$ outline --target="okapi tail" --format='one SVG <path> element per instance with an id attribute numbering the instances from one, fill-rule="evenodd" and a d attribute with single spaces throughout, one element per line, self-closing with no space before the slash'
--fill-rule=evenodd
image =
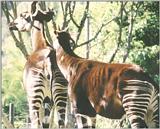
<path id="1" fill-rule="evenodd" d="M 42 124 L 43 128 L 49 128 L 50 127 L 50 123 L 51 119 L 50 121 L 51 117 L 50 119 L 50 114 L 52 107 L 52 103 L 49 97 L 46 97 L 44 100 L 43 105 L 44 103 L 44 116 Z"/>

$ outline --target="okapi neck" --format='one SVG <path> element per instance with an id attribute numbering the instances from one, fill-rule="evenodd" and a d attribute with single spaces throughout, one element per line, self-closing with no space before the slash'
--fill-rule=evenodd
<path id="1" fill-rule="evenodd" d="M 47 46 L 48 46 L 48 45 L 44 32 L 44 28 L 43 23 L 42 23 L 38 21 L 34 21 L 31 34 L 32 44 L 33 51 L 35 51 L 43 48 Z"/>

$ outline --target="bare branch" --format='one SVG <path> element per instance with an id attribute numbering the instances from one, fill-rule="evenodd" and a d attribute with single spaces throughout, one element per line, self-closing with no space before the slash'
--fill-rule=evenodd
<path id="1" fill-rule="evenodd" d="M 69 12 L 71 20 L 76 27 L 79 28 L 80 28 L 80 27 L 73 17 L 73 13 L 75 8 L 75 1 L 72 9 L 71 8 L 71 3 L 69 6 Z"/>
<path id="2" fill-rule="evenodd" d="M 40 3 L 40 7 L 42 11 L 45 11 L 46 9 L 46 5 L 44 1 L 41 1 Z"/>
<path id="3" fill-rule="evenodd" d="M 89 1 L 87 1 L 86 6 L 84 11 L 83 16 L 82 18 L 79 26 L 80 26 L 78 30 L 78 34 L 76 39 L 76 43 L 75 41 L 76 45 L 77 45 L 79 39 L 83 28 L 87 17 L 88 16 L 89 6 Z"/>
<path id="4" fill-rule="evenodd" d="M 11 3 L 10 1 L 11 5 L 14 17 L 18 17 L 17 16 L 16 3 L 15 1 L 14 4 L 12 0 Z"/>
<path id="5" fill-rule="evenodd" d="M 133 26 L 138 12 L 139 8 L 141 5 L 142 4 L 137 3 L 137 5 L 134 1 L 133 4 L 131 6 L 131 11 L 130 22 L 128 30 L 127 45 L 127 50 L 123 58 L 123 64 L 125 62 L 129 55 L 131 47 L 132 37 Z M 136 6 L 136 10 L 134 10 L 134 4 Z"/>
<path id="6" fill-rule="evenodd" d="M 47 26 L 47 22 L 44 22 L 45 30 L 47 38 L 49 41 L 49 43 L 52 43 L 53 42 L 51 36 L 48 25 Z"/>
<path id="7" fill-rule="evenodd" d="M 80 47 L 91 42 L 96 39 L 104 27 L 106 26 L 111 22 L 117 18 L 117 16 L 115 16 L 115 17 L 111 19 L 111 20 L 107 22 L 102 24 L 98 31 L 96 32 L 95 36 L 91 38 L 91 39 L 83 43 L 82 43 L 79 45 L 76 44 L 74 48 L 75 50 L 75 48 Z M 128 2 L 123 2 L 125 3 L 121 4 L 121 8 L 118 14 L 118 15 L 122 12 L 120 11 L 124 9 L 124 8 L 127 3 Z M 123 32 L 119 32 L 121 33 Z M 81 26 L 80 27 L 81 29 Z M 120 34 L 120 35 L 121 35 L 122 34 Z M 77 37 L 78 39 L 78 36 Z M 120 38 L 121 40 L 121 37 Z M 76 43 L 77 43 L 77 42 L 76 41 Z M 119 42 L 119 44 L 120 44 L 120 43 Z M 118 46 L 119 48 L 119 45 Z M 114 58 L 113 57 L 113 59 L 114 59 Z"/>
<path id="8" fill-rule="evenodd" d="M 63 23 L 62 30 L 66 28 L 68 25 L 70 21 L 70 17 L 69 19 L 67 19 L 68 17 L 69 11 L 68 13 L 70 3 L 72 2 L 68 1 L 67 2 L 65 5 L 64 15 L 64 19 Z"/>
<path id="9" fill-rule="evenodd" d="M 75 48 L 74 49 L 82 46 L 91 42 L 96 39 L 104 27 L 108 25 L 108 24 L 114 20 L 115 20 L 116 17 L 113 18 L 107 22 L 101 25 L 101 26 L 97 32 L 96 33 L 94 37 L 93 37 L 89 40 L 80 44 L 80 45 L 75 46 Z"/>
<path id="10" fill-rule="evenodd" d="M 64 10 L 63 1 L 61 1 L 61 6 L 63 14 L 63 18 L 65 14 Z"/>
<path id="11" fill-rule="evenodd" d="M 125 8 L 124 8 L 126 4 L 125 5 L 122 1 L 121 3 L 120 14 L 120 22 L 121 20 L 119 27 L 119 34 L 118 38 L 117 49 L 116 47 L 115 51 L 111 57 L 110 62 L 109 60 L 110 64 L 114 59 L 119 49 L 119 47 L 122 41 L 121 39 L 122 35 L 122 26 L 123 22 L 122 18 L 123 16 L 123 12 Z"/>
<path id="12" fill-rule="evenodd" d="M 52 19 L 53 29 L 56 30 L 57 30 L 57 25 L 54 19 Z"/>
<path id="13" fill-rule="evenodd" d="M 72 10 L 72 14 L 73 14 L 76 6 L 76 2 L 74 0 L 73 3 Z"/>

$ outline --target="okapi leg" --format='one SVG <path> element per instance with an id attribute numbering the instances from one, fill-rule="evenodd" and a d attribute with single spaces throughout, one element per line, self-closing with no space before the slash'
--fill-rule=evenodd
<path id="1" fill-rule="evenodd" d="M 76 124 L 77 128 L 86 128 L 87 126 L 87 120 L 86 119 L 82 117 L 82 115 L 77 113 L 76 115 L 75 113 L 76 120 L 77 126 Z"/>
<path id="2" fill-rule="evenodd" d="M 41 118 L 39 117 L 41 117 L 40 114 L 40 108 L 39 107 L 35 107 L 35 108 L 30 106 L 29 108 L 30 112 L 29 110 L 31 122 L 31 128 L 41 128 L 42 126 Z M 33 110 L 33 108 L 34 108 L 34 109 Z"/>
<path id="3" fill-rule="evenodd" d="M 85 110 L 79 106 L 76 108 L 74 110 L 75 115 L 76 119 L 77 127 L 80 128 L 95 128 L 96 122 L 96 113 L 91 110 L 93 108 L 90 107 L 89 109 L 89 107 L 86 103 L 86 107 L 84 107 L 88 110 Z"/>
<path id="4" fill-rule="evenodd" d="M 90 124 L 92 124 L 91 127 L 94 128 L 96 127 L 96 117 L 92 117 L 90 118 L 92 123 Z"/>
<path id="5" fill-rule="evenodd" d="M 78 112 L 78 108 L 76 107 L 76 103 L 73 104 L 72 100 L 71 103 L 72 114 L 74 114 L 76 120 L 75 127 L 76 128 L 86 128 L 87 126 L 87 121 L 83 116 L 82 118 L 83 115 L 79 113 Z"/>
<path id="6" fill-rule="evenodd" d="M 96 122 L 96 117 L 89 117 L 89 116 L 77 113 L 76 115 L 77 127 L 80 128 L 95 128 Z"/>

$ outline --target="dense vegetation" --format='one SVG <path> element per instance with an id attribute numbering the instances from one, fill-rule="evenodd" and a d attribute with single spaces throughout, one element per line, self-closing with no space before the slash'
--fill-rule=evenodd
<path id="1" fill-rule="evenodd" d="M 55 23 L 63 29 L 69 26 L 69 30 L 75 42 L 73 45 L 73 49 L 77 55 L 91 59 L 105 62 L 116 63 L 134 63 L 139 65 L 146 71 L 147 71 L 154 80 L 159 84 L 159 53 L 160 49 L 159 44 L 159 2 L 150 2 L 148 1 L 144 2 L 139 2 L 41 2 L 42 8 L 43 9 L 50 7 L 55 9 L 56 15 L 54 18 Z M 25 57 L 31 52 L 30 33 L 25 33 L 9 32 L 7 24 L 12 18 L 17 16 L 20 12 L 28 10 L 29 6 L 29 2 L 11 2 L 1 2 L 2 10 L 2 104 L 4 113 L 8 114 L 8 109 L 9 103 L 15 103 L 15 127 L 23 127 L 28 113 L 26 94 L 23 88 L 22 78 L 23 68 L 26 60 Z M 99 116 L 100 118 L 97 123 L 97 127 L 118 127 L 117 121 L 102 118 Z M 54 41 L 53 27 L 53 23 L 51 22 L 45 25 L 46 34 L 50 42 Z M 127 128 L 127 120 L 122 125 Z M 105 120 L 107 121 L 107 126 L 105 121 Z"/>

